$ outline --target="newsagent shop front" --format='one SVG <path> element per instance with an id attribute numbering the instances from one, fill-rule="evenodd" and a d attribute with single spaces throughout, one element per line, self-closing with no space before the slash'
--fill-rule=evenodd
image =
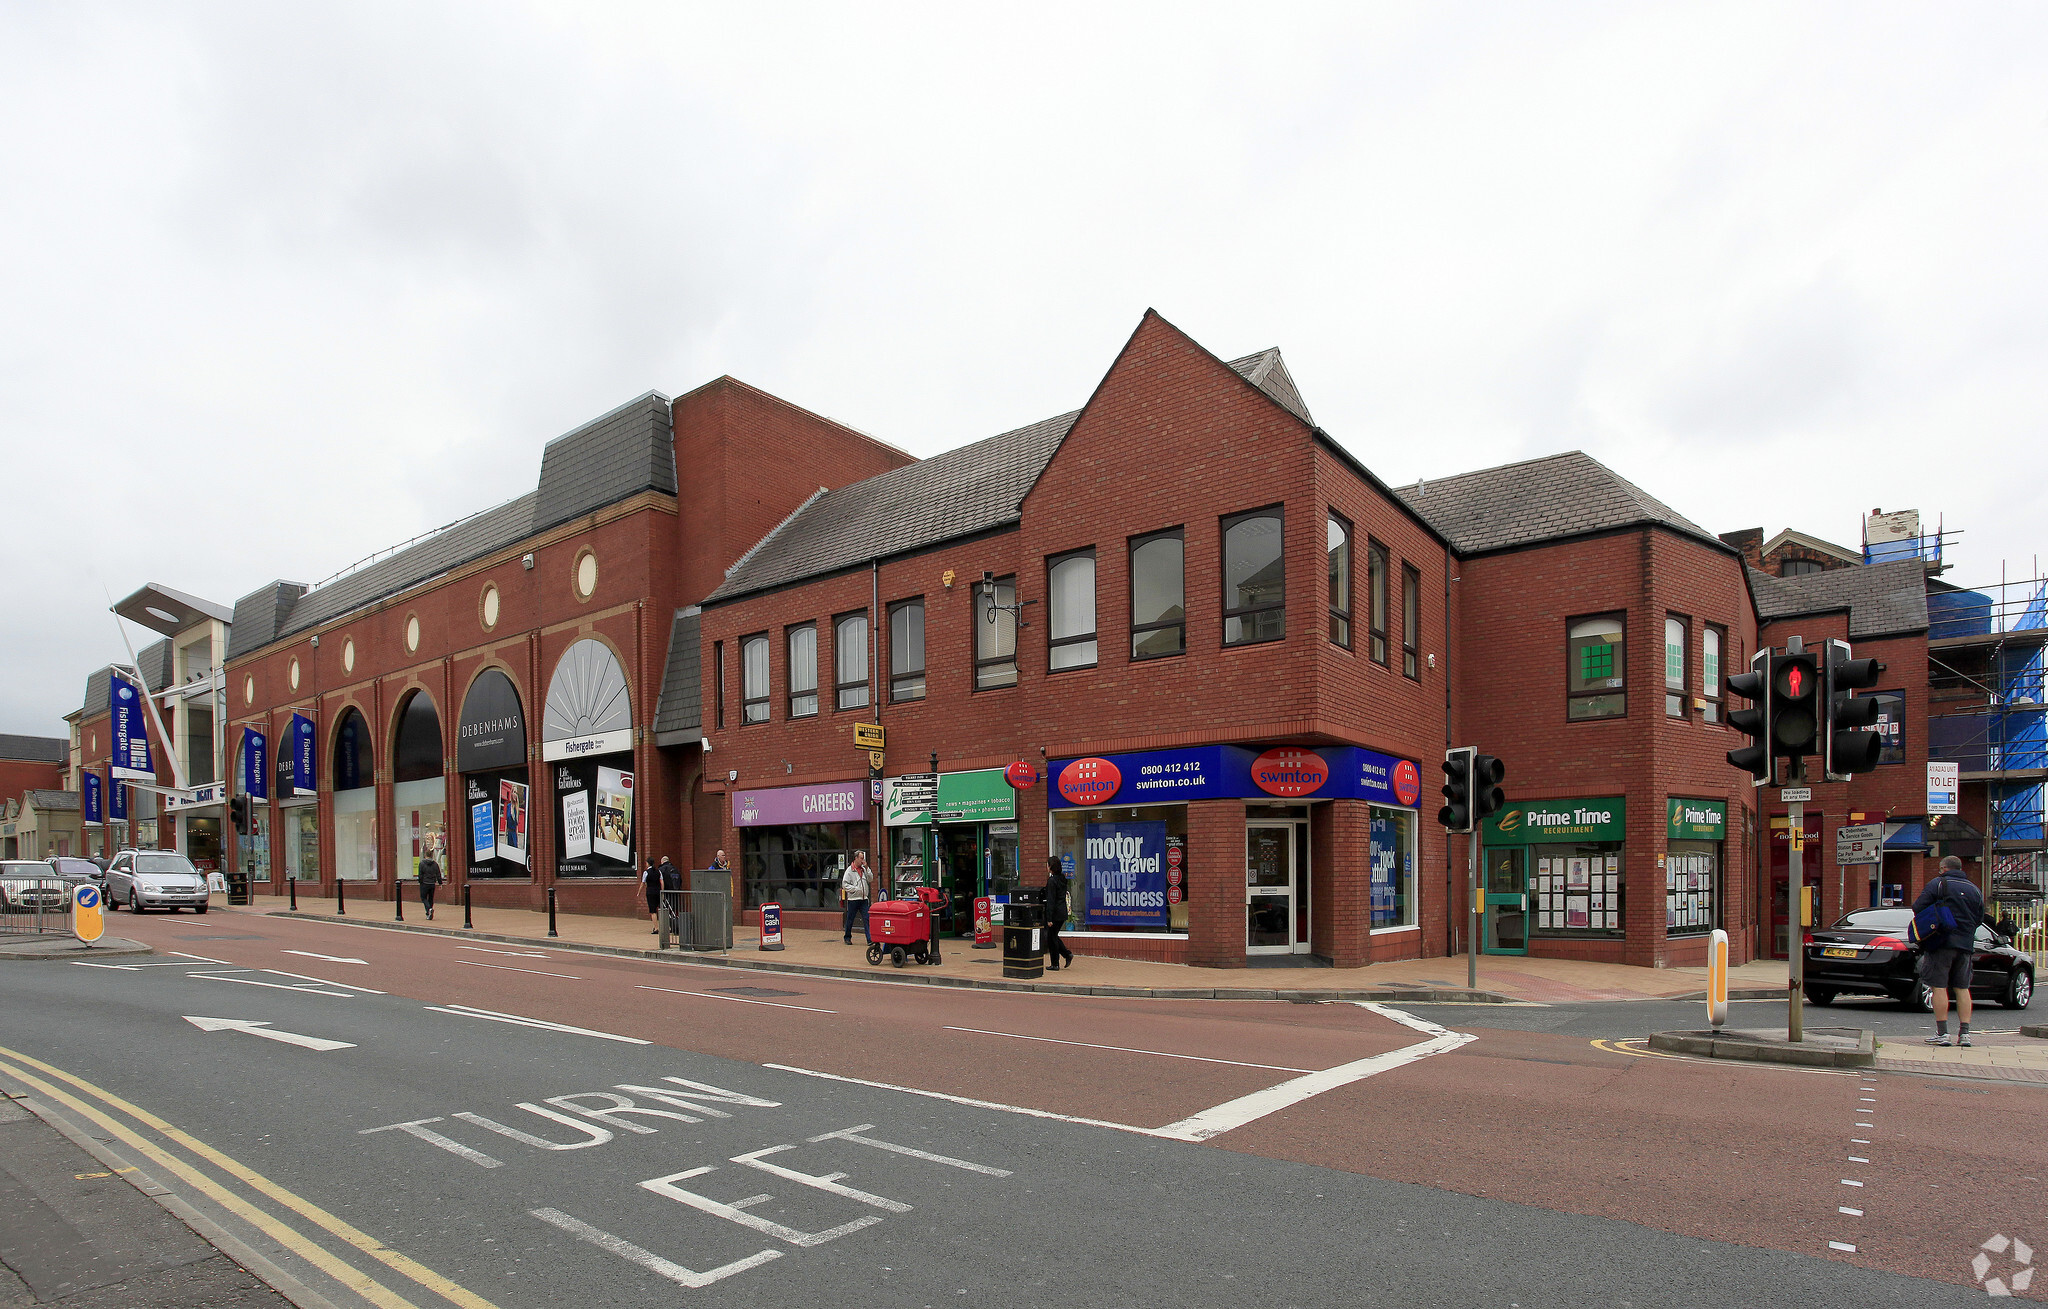
<path id="1" fill-rule="evenodd" d="M 1421 954 L 1417 895 L 1420 771 L 1415 762 L 1356 747 L 1248 747 L 1216 745 L 1052 761 L 1047 778 L 1049 849 L 1070 882 L 1066 940 L 1085 953 L 1205 964 L 1321 958 L 1342 966 Z"/>

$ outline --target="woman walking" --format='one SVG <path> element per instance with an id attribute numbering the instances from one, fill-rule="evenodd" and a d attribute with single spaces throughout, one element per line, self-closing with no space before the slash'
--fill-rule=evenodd
<path id="1" fill-rule="evenodd" d="M 429 848 L 418 862 L 417 875 L 419 895 L 427 919 L 431 921 L 434 916 L 434 905 L 436 890 L 443 881 L 442 869 L 435 858 L 433 850 Z"/>
<path id="2" fill-rule="evenodd" d="M 650 930 L 650 934 L 659 934 L 659 916 L 661 897 L 661 880 L 657 872 L 657 860 L 650 855 L 647 859 L 641 875 L 641 880 L 646 904 L 651 921 L 654 925 Z"/>
<path id="3" fill-rule="evenodd" d="M 1069 883 L 1060 860 L 1053 856 L 1047 856 L 1048 876 L 1046 884 L 1044 907 L 1046 931 L 1048 970 L 1057 971 L 1063 961 L 1068 967 L 1072 966 L 1074 955 L 1061 939 L 1061 930 L 1068 916 Z"/>

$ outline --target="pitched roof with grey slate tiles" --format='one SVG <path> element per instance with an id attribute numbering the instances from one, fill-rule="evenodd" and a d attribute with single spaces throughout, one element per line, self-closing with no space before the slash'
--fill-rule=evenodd
<path id="1" fill-rule="evenodd" d="M 700 648 L 701 616 L 695 605 L 677 611 L 673 619 L 665 671 L 654 723 L 657 745 L 694 744 L 702 734 L 701 652 Z"/>
<path id="2" fill-rule="evenodd" d="M 24 792 L 24 802 L 41 810 L 53 812 L 64 811 L 76 811 L 80 809 L 79 792 L 59 790 L 30 789 Z"/>
<path id="3" fill-rule="evenodd" d="M 296 598 L 271 640 L 318 626 L 567 521 L 648 490 L 675 495 L 677 480 L 667 398 L 652 391 L 547 444 L 536 490 L 452 524 L 386 557 Z M 260 648 L 255 643 L 236 641 L 234 654 Z"/>
<path id="4" fill-rule="evenodd" d="M 68 739 L 0 733 L 0 760 L 47 763 L 64 763 L 68 758 L 69 746 Z"/>
<path id="5" fill-rule="evenodd" d="M 1856 565 L 1782 579 L 1751 568 L 1747 573 L 1760 619 L 1771 620 L 1848 609 L 1850 617 L 1849 630 L 1852 639 L 1927 631 L 1929 627 L 1924 563 L 1916 558 L 1869 565 Z"/>
<path id="6" fill-rule="evenodd" d="M 277 638 L 299 599 L 308 589 L 306 584 L 277 580 L 235 602 L 227 643 L 226 658 L 231 660 L 270 643 Z"/>
<path id="7" fill-rule="evenodd" d="M 706 602 L 713 603 L 909 552 L 1019 521 L 1022 501 L 1080 415 L 1078 410 L 941 453 L 837 489 L 822 489 L 738 561 Z M 1315 426 L 1277 347 L 1229 362 L 1229 366 L 1309 427 Z"/>
<path id="8" fill-rule="evenodd" d="M 1461 554 L 1472 555 L 1637 525 L 1662 526 L 1727 552 L 1731 547 L 1581 451 L 1573 451 L 1401 487 L 1396 493 L 1444 535 Z"/>

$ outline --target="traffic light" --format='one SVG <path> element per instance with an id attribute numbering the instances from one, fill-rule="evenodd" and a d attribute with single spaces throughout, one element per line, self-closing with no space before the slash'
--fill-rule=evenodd
<path id="1" fill-rule="evenodd" d="M 250 802 L 247 796 L 236 795 L 230 798 L 229 805 L 233 828 L 239 834 L 246 835 L 250 828 Z"/>
<path id="2" fill-rule="evenodd" d="M 1727 716 L 1728 724 L 1754 739 L 1751 744 L 1726 753 L 1729 764 L 1750 773 L 1754 787 L 1769 784 L 1773 771 L 1771 708 L 1770 695 L 1772 651 L 1767 647 L 1756 652 L 1751 661 L 1751 671 L 1726 678 L 1728 693 L 1751 700 L 1751 707 L 1732 710 Z"/>
<path id="3" fill-rule="evenodd" d="M 1880 735 L 1866 729 L 1875 725 L 1881 707 L 1874 697 L 1851 695 L 1852 691 L 1874 687 L 1884 667 L 1877 660 L 1853 658 L 1850 644 L 1832 638 L 1825 643 L 1822 700 L 1824 722 L 1821 731 L 1825 776 L 1830 780 L 1843 780 L 1874 768 L 1883 744 Z"/>
<path id="4" fill-rule="evenodd" d="M 1447 780 L 1441 791 L 1448 801 L 1439 811 L 1439 823 L 1452 833 L 1471 833 L 1476 828 L 1472 802 L 1474 790 L 1474 771 L 1477 754 L 1475 747 L 1457 747 L 1446 751 L 1442 767 Z"/>
<path id="5" fill-rule="evenodd" d="M 1472 785 L 1472 806 L 1474 827 L 1482 825 L 1488 817 L 1502 809 L 1505 803 L 1504 793 L 1499 784 L 1505 777 L 1505 764 L 1497 757 L 1480 754 L 1474 758 Z"/>
<path id="6" fill-rule="evenodd" d="M 1821 677 L 1819 661 L 1814 653 L 1805 651 L 1799 638 L 1791 638 L 1785 651 L 1774 655 L 1771 666 L 1770 699 L 1772 754 L 1792 761 L 1794 767 L 1788 775 L 1797 777 L 1797 763 L 1806 756 L 1821 753 Z"/>

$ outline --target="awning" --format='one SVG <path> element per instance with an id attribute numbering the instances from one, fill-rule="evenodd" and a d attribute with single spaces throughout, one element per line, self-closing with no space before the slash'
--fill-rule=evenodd
<path id="1" fill-rule="evenodd" d="M 1926 847 L 1924 825 L 1919 821 L 1890 824 L 1883 845 L 1884 850 L 1895 850 L 1924 851 Z"/>

